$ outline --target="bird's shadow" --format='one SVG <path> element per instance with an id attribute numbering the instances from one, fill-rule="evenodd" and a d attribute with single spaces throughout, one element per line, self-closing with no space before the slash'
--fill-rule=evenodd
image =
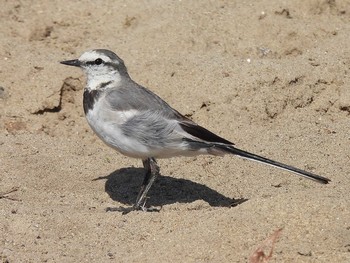
<path id="1" fill-rule="evenodd" d="M 147 206 L 161 206 L 178 202 L 183 203 L 189 203 L 198 200 L 204 200 L 211 206 L 217 207 L 221 206 L 228 207 L 233 207 L 248 200 L 243 198 L 238 199 L 227 197 L 204 185 L 190 181 L 190 180 L 174 178 L 173 177 L 160 175 L 148 193 Z M 144 168 L 138 168 L 130 167 L 116 170 L 107 176 L 99 177 L 93 180 L 107 179 L 105 186 L 105 190 L 113 200 L 128 205 L 133 205 L 136 199 L 144 178 Z"/>

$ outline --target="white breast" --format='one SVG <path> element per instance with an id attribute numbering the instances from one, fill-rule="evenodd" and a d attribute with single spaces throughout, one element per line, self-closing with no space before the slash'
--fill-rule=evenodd
<path id="1" fill-rule="evenodd" d="M 88 122 L 91 127 L 101 140 L 105 142 L 109 146 L 115 149 L 126 156 L 143 159 L 149 157 L 149 151 L 148 147 L 129 137 L 125 135 L 121 129 L 121 125 L 127 121 L 130 118 L 137 114 L 137 110 L 117 111 L 113 110 L 105 106 L 108 104 L 104 103 L 103 97 L 94 104 L 93 109 L 87 112 L 86 117 Z"/>

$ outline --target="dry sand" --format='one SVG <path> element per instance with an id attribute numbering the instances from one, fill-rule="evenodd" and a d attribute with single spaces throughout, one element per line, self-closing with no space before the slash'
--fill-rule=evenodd
<path id="1" fill-rule="evenodd" d="M 350 134 L 350 1 L 321 0 L 299 1 L 119 1 L 40 1 L 2 1 L 0 13 L 0 175 L 0 259 L 5 262 L 247 262 L 259 246 L 278 229 L 283 228 L 276 241 L 270 262 L 350 262 Z M 238 147 L 332 178 L 330 185 L 321 185 L 286 172 L 232 156 L 218 157 L 177 158 L 160 161 L 162 176 L 150 191 L 148 205 L 163 207 L 159 213 L 132 212 L 124 216 L 117 212 L 104 212 L 107 207 L 129 206 L 134 202 L 142 180 L 141 161 L 125 157 L 104 145 L 92 132 L 85 121 L 82 106 L 82 91 L 85 79 L 80 70 L 59 65 L 58 61 L 75 58 L 90 48 L 109 48 L 124 59 L 130 74 L 136 81 L 150 88 L 177 109 L 205 127 L 236 143 Z M 230 207 L 232 203 L 246 199 L 242 204 Z"/>

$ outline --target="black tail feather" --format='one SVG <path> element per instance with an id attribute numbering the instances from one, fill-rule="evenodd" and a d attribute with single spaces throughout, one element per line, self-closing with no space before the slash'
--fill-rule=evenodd
<path id="1" fill-rule="evenodd" d="M 328 184 L 331 180 L 327 178 L 308 172 L 295 167 L 284 164 L 264 157 L 251 153 L 241 150 L 230 145 L 224 145 L 218 144 L 214 146 L 225 151 L 238 156 L 266 164 L 286 170 L 292 172 L 309 179 L 319 182 L 319 183 Z"/>

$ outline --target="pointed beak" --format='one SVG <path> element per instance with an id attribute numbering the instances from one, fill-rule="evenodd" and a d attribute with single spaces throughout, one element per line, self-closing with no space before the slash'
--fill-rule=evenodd
<path id="1" fill-rule="evenodd" d="M 66 65 L 72 66 L 79 67 L 81 66 L 81 62 L 77 59 L 75 59 L 73 60 L 62 61 L 59 63 Z"/>

